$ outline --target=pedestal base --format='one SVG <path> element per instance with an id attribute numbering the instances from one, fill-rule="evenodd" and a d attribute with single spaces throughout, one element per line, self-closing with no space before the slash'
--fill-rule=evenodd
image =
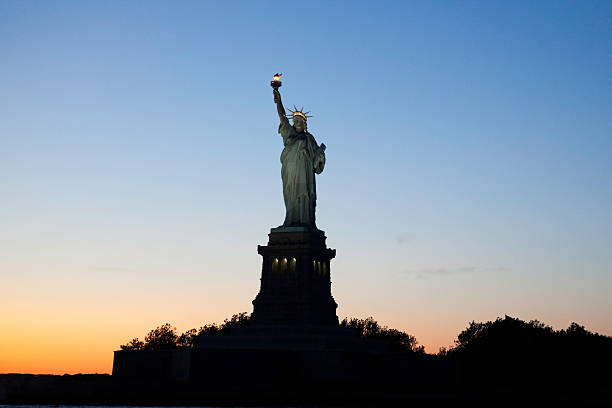
<path id="1" fill-rule="evenodd" d="M 324 232 L 306 227 L 280 227 L 270 230 L 268 246 L 258 246 L 258 253 L 263 256 L 261 284 L 260 292 L 253 302 L 254 309 L 251 318 L 252 323 L 256 325 L 277 325 L 292 326 L 299 325 L 322 326 L 338 326 L 336 311 L 337 306 L 331 294 L 330 260 L 334 258 L 336 250 L 326 248 Z"/>

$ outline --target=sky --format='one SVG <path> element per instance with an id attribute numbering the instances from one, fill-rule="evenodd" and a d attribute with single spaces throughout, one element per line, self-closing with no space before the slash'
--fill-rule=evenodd
<path id="1" fill-rule="evenodd" d="M 0 373 L 109 373 L 118 346 L 168 321 L 182 331 L 251 310 L 262 268 L 256 245 L 266 245 L 269 229 L 284 222 L 279 156 L 283 148 L 270 83 L 273 73 L 282 72 L 282 101 L 311 111 L 308 129 L 327 149 L 326 171 L 317 176 L 317 225 L 326 232 L 328 245 L 338 251 L 331 265 L 332 289 L 340 318 L 372 316 L 383 325 L 409 332 L 432 353 L 450 345 L 471 321 L 488 321 L 505 314 L 525 320 L 538 319 L 560 330 L 575 321 L 594 331 L 612 336 L 612 3 L 607 1 L 309 2 L 305 3 L 181 1 L 4 1 L 0 7 Z"/>

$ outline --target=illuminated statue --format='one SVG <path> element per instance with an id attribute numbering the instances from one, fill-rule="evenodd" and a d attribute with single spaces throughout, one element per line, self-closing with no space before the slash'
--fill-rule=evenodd
<path id="1" fill-rule="evenodd" d="M 315 173 L 320 174 L 323 170 L 325 163 L 325 144 L 319 146 L 314 138 L 307 130 L 307 123 L 308 113 L 296 108 L 290 109 L 293 125 L 290 124 L 283 106 L 279 90 L 280 84 L 278 73 L 272 83 L 274 98 L 280 120 L 279 132 L 283 138 L 284 148 L 281 155 L 282 166 L 281 171 L 284 201 L 286 209 L 286 216 L 282 227 L 297 226 L 311 227 L 316 229 L 315 220 L 316 192 Z"/>

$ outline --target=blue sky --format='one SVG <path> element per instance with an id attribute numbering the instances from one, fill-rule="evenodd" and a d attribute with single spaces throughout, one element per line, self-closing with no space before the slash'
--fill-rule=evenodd
<path id="1" fill-rule="evenodd" d="M 525 319 L 537 318 L 560 328 L 576 320 L 591 329 L 612 335 L 612 216 L 612 105 L 612 5 L 608 2 L 311 2 L 300 4 L 264 2 L 8 2 L 0 3 L 0 175 L 0 306 L 22 311 L 14 319 L 36 326 L 36 317 L 48 312 L 47 321 L 82 332 L 90 316 L 116 329 L 108 344 L 122 342 L 168 320 L 185 329 L 247 310 L 258 289 L 260 262 L 255 245 L 265 244 L 269 228 L 281 224 L 284 216 L 279 158 L 282 147 L 269 81 L 275 72 L 283 72 L 283 101 L 310 109 L 309 131 L 328 148 L 326 170 L 318 177 L 317 223 L 339 255 L 332 265 L 333 290 L 341 317 L 371 315 L 385 324 L 411 332 L 432 351 L 449 344 L 468 321 L 492 319 L 505 313 Z"/>

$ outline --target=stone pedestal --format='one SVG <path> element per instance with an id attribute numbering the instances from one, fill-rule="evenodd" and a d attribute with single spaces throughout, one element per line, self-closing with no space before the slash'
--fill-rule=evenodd
<path id="1" fill-rule="evenodd" d="M 324 232 L 306 227 L 280 227 L 270 230 L 268 246 L 258 246 L 258 253 L 263 256 L 261 285 L 260 290 L 253 303 L 254 307 L 250 322 L 255 325 L 276 326 L 297 325 L 338 327 L 336 312 L 337 305 L 331 294 L 330 261 L 335 257 L 336 251 L 326 247 Z"/>

